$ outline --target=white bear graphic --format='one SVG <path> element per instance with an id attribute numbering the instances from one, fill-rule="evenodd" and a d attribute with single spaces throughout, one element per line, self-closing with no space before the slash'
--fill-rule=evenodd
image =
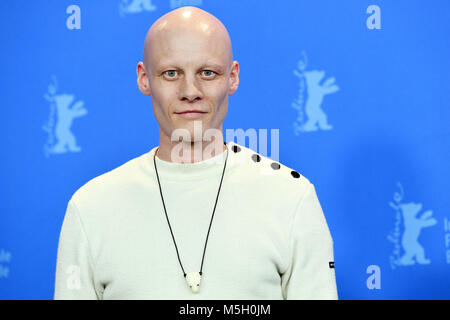
<path id="1" fill-rule="evenodd" d="M 48 87 L 48 92 L 44 94 L 44 98 L 50 103 L 50 114 L 47 123 L 42 126 L 42 128 L 48 135 L 46 144 L 44 146 L 44 151 L 46 158 L 51 154 L 61 154 L 68 151 L 77 152 L 81 151 L 81 149 L 76 143 L 75 137 L 70 129 L 75 118 L 83 116 L 88 113 L 84 107 L 83 109 L 84 101 L 78 101 L 71 106 L 75 96 L 71 94 L 57 94 L 58 85 L 56 76 L 52 75 L 52 81 Z"/>
<path id="2" fill-rule="evenodd" d="M 156 10 L 156 6 L 152 4 L 152 0 L 122 0 L 119 5 L 119 11 L 122 16 L 126 13 L 138 13 L 144 11 L 152 11 Z"/>
<path id="3" fill-rule="evenodd" d="M 324 77 L 325 71 L 314 70 L 312 71 L 306 71 L 303 73 L 306 80 L 308 97 L 305 108 L 305 113 L 308 118 L 307 122 L 303 126 L 302 131 L 318 131 L 317 123 L 322 130 L 331 130 L 332 126 L 328 123 L 326 113 L 320 108 L 325 95 L 337 92 L 339 88 L 335 83 L 335 77 L 328 78 L 323 84 L 319 84 Z"/>
<path id="4" fill-rule="evenodd" d="M 420 264 L 429 264 L 430 260 L 425 258 L 425 253 L 423 247 L 418 241 L 419 236 L 422 228 L 432 226 L 437 223 L 436 219 L 432 218 L 432 210 L 425 211 L 418 219 L 417 216 L 422 209 L 422 203 L 412 203 L 403 203 L 399 204 L 400 210 L 401 208 L 404 224 L 404 230 L 401 241 L 405 254 L 399 259 L 398 264 L 403 265 L 412 265 L 416 262 Z"/>
<path id="5" fill-rule="evenodd" d="M 75 96 L 71 94 L 59 94 L 52 97 L 55 104 L 56 104 L 57 116 L 57 120 L 55 130 L 55 135 L 58 141 L 49 151 L 52 153 L 64 153 L 68 151 L 77 152 L 81 151 L 81 148 L 76 143 L 76 139 L 70 129 L 74 118 L 80 117 L 87 114 L 87 110 L 83 107 L 84 103 L 83 101 L 79 101 L 73 104 L 74 105 L 70 108 Z"/>

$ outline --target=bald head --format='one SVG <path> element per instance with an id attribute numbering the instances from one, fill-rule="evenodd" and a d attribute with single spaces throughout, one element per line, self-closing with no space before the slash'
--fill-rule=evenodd
<path id="1" fill-rule="evenodd" d="M 237 90 L 239 82 L 239 63 L 233 60 L 231 41 L 228 33 L 225 27 L 217 18 L 205 11 L 194 7 L 183 7 L 172 11 L 159 18 L 149 29 L 145 41 L 143 58 L 144 62 L 140 61 L 137 66 L 137 83 L 140 90 L 143 94 L 151 96 L 154 113 L 160 128 L 160 143 L 159 156 L 163 159 L 171 159 L 171 151 L 180 137 L 180 128 L 183 133 L 182 142 L 192 148 L 191 143 L 205 140 L 204 148 L 209 144 L 214 144 L 219 150 L 223 149 L 223 135 L 217 134 L 215 139 L 209 139 L 212 132 L 222 132 L 222 124 L 228 111 L 228 96 L 232 95 Z M 200 135 L 196 126 L 199 122 L 201 124 Z"/>
<path id="2" fill-rule="evenodd" d="M 179 8 L 169 12 L 161 17 L 150 27 L 145 40 L 143 58 L 148 73 L 154 72 L 155 62 L 166 57 L 175 50 L 179 50 L 187 54 L 200 54 L 207 51 L 216 55 L 218 59 L 222 59 L 230 68 L 233 60 L 231 40 L 225 26 L 215 17 L 209 13 L 199 8 L 187 6 Z M 204 58 L 208 58 L 206 54 Z"/>

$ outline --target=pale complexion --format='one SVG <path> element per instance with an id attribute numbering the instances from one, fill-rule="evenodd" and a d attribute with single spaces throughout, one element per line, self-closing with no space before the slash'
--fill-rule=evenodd
<path id="1" fill-rule="evenodd" d="M 231 42 L 227 30 L 219 20 L 205 11 L 194 7 L 182 7 L 168 13 L 157 20 L 150 28 L 145 39 L 143 60 L 137 64 L 137 83 L 141 92 L 152 97 L 153 110 L 160 127 L 160 144 L 157 154 L 158 158 L 167 161 L 178 161 L 173 159 L 172 149 L 181 142 L 183 147 L 191 150 L 191 157 L 180 162 L 193 162 L 207 159 L 225 150 L 222 124 L 228 111 L 228 96 L 233 94 L 237 90 L 239 82 L 239 66 L 237 61 L 233 61 Z M 189 135 L 172 142 L 172 132 L 179 128 L 186 129 Z M 204 132 L 211 128 L 220 133 L 209 141 Z M 194 121 L 201 125 L 200 135 L 194 135 Z M 204 113 L 179 114 L 187 110 L 198 110 Z M 195 151 L 200 147 L 202 158 L 194 157 Z"/>

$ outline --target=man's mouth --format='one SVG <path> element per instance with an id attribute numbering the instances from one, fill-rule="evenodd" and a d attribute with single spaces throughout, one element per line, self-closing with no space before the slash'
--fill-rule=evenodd
<path id="1" fill-rule="evenodd" d="M 206 112 L 198 110 L 188 110 L 180 112 L 175 112 L 178 114 L 193 113 L 206 113 Z"/>
<path id="2" fill-rule="evenodd" d="M 204 116 L 202 115 L 208 113 L 200 110 L 186 110 L 181 112 L 176 112 L 174 113 L 181 117 L 187 119 L 193 119 L 198 118 Z"/>

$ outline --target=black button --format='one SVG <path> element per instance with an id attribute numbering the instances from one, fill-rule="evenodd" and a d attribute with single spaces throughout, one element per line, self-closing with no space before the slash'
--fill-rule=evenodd
<path id="1" fill-rule="evenodd" d="M 295 171 L 291 171 L 291 175 L 295 178 L 299 178 L 300 176 L 300 174 L 299 173 Z"/>
<path id="2" fill-rule="evenodd" d="M 232 148 L 233 152 L 235 152 L 236 153 L 241 151 L 241 148 L 239 146 L 235 145 L 233 145 Z"/>
<path id="3" fill-rule="evenodd" d="M 271 165 L 271 167 L 275 170 L 281 169 L 280 168 L 280 164 L 273 162 Z"/>
<path id="4" fill-rule="evenodd" d="M 257 154 L 253 154 L 251 157 L 254 162 L 259 162 L 261 161 L 261 157 Z"/>

